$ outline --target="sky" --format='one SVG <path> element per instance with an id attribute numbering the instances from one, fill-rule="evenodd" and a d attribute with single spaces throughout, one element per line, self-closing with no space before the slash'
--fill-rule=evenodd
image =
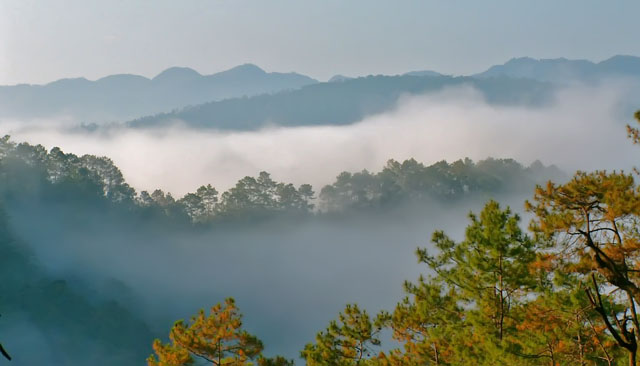
<path id="1" fill-rule="evenodd" d="M 636 19 L 640 11 L 640 2 L 633 0 L 607 2 L 594 0 L 534 1 L 488 0 L 419 1 L 345 0 L 196 0 L 186 1 L 152 0 L 127 1 L 65 0 L 54 1 L 20 0 L 0 0 L 0 85 L 27 83 L 39 84 L 70 77 L 85 77 L 92 80 L 111 74 L 130 73 L 152 77 L 170 66 L 187 66 L 205 74 L 221 71 L 243 63 L 253 63 L 269 71 L 289 72 L 294 71 L 325 80 L 336 74 L 355 76 L 373 74 L 392 74 L 429 69 L 455 75 L 475 73 L 514 57 L 554 58 L 563 57 L 600 61 L 616 54 L 640 55 L 640 27 Z"/>

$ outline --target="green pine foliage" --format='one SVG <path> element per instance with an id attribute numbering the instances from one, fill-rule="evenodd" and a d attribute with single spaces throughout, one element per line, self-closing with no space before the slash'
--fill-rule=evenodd
<path id="1" fill-rule="evenodd" d="M 364 212 L 381 212 L 406 205 L 429 205 L 432 201 L 449 202 L 471 197 L 479 197 L 528 191 L 545 178 L 563 179 L 563 173 L 553 166 L 546 167 L 537 161 L 527 168 L 511 159 L 488 159 L 475 163 L 469 159 L 459 160 L 450 164 L 444 161 L 426 167 L 412 158 L 401 163 L 391 159 L 379 173 L 365 171 L 357 173 L 344 172 L 338 175 L 335 182 L 322 188 L 317 198 L 312 185 L 304 184 L 297 187 L 290 183 L 276 182 L 268 172 L 260 172 L 257 177 L 248 176 L 239 180 L 234 187 L 222 193 L 210 185 L 204 185 L 180 198 L 173 197 L 171 193 L 160 190 L 137 192 L 127 184 L 121 172 L 109 158 L 90 155 L 78 156 L 54 148 L 48 151 L 42 145 L 16 144 L 6 135 L 0 139 L 0 197 L 9 205 L 42 202 L 60 204 L 70 208 L 74 211 L 91 210 L 122 217 L 131 216 L 167 226 L 186 225 L 205 226 L 236 221 L 261 220 L 277 217 L 296 218 L 321 214 L 338 214 Z"/>

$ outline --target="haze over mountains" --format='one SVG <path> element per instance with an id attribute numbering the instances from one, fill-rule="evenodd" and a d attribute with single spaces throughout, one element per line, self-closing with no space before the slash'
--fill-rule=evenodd
<path id="1" fill-rule="evenodd" d="M 58 118 L 73 124 L 99 125 L 110 122 L 124 123 L 129 127 L 161 127 L 177 123 L 194 128 L 208 128 L 228 130 L 254 130 L 267 126 L 342 125 L 356 122 L 368 116 L 386 111 L 395 106 L 402 96 L 432 93 L 463 85 L 478 89 L 489 103 L 503 105 L 541 105 L 551 100 L 557 88 L 572 84 L 588 84 L 619 79 L 632 86 L 631 100 L 640 89 L 640 58 L 632 56 L 616 56 L 598 63 L 585 60 L 514 58 L 502 65 L 496 65 L 483 72 L 469 76 L 446 76 L 434 71 L 413 71 L 394 76 L 379 75 L 355 78 L 338 74 L 327 82 L 320 82 L 307 76 L 295 73 L 266 72 L 255 65 L 247 64 L 212 75 L 202 75 L 189 68 L 170 68 L 151 79 L 140 76 L 124 74 L 108 76 L 92 82 L 83 78 L 59 80 L 45 85 L 0 86 L 0 118 L 18 120 Z"/>
<path id="2" fill-rule="evenodd" d="M 0 86 L 0 117 L 31 118 L 60 117 L 90 123 L 98 123 L 120 121 L 189 105 L 230 98 L 268 93 L 297 88 L 318 82 L 314 79 L 295 73 L 286 73 L 266 72 L 255 65 L 245 64 L 222 72 L 210 75 L 202 75 L 191 68 L 173 67 L 166 70 L 151 79 L 136 75 L 124 74 L 108 76 L 95 81 L 90 81 L 84 78 L 64 79 L 44 85 L 30 85 Z"/>
<path id="3" fill-rule="evenodd" d="M 209 128 L 231 130 L 252 130 L 271 125 L 286 126 L 329 125 L 342 125 L 357 122 L 368 116 L 384 112 L 396 105 L 401 97 L 409 95 L 431 94 L 454 87 L 467 86 L 477 89 L 490 104 L 501 105 L 539 106 L 552 101 L 556 90 L 564 86 L 578 83 L 589 84 L 608 81 L 625 77 L 625 82 L 634 86 L 631 101 L 640 89 L 640 58 L 629 56 L 616 56 L 597 64 L 589 61 L 560 59 L 536 60 L 529 58 L 512 59 L 503 65 L 494 66 L 484 72 L 470 76 L 446 76 L 433 71 L 415 71 L 395 76 L 385 76 L 381 75 L 353 78 L 337 74 L 327 82 L 308 85 L 295 90 L 243 99 L 222 100 L 189 107 L 168 113 L 163 113 L 134 120 L 128 123 L 128 127 L 158 127 L 170 125 L 178 122 L 194 128 Z M 626 113 L 636 106 L 631 103 L 623 102 L 622 110 Z"/>
<path id="4" fill-rule="evenodd" d="M 254 130 L 269 126 L 345 125 L 357 122 L 366 117 L 384 112 L 393 108 L 401 97 L 410 95 L 433 94 L 449 88 L 468 86 L 475 88 L 492 104 L 507 105 L 539 105 L 549 101 L 552 96 L 553 84 L 533 80 L 505 79 L 478 79 L 467 77 L 433 76 L 383 76 L 379 75 L 349 79 L 340 82 L 318 83 L 297 89 L 274 94 L 266 94 L 248 98 L 238 98 L 212 102 L 188 107 L 175 111 L 137 119 L 127 123 L 128 127 L 163 127 L 177 123 L 186 125 L 193 128 L 207 128 L 227 130 Z"/>
<path id="5" fill-rule="evenodd" d="M 538 60 L 528 57 L 514 58 L 502 65 L 496 65 L 481 73 L 472 76 L 480 78 L 505 77 L 533 79 L 541 81 L 562 82 L 591 82 L 606 78 L 616 78 L 625 77 L 640 78 L 640 57 L 618 55 L 598 63 L 585 60 L 571 60 L 564 58 Z"/>

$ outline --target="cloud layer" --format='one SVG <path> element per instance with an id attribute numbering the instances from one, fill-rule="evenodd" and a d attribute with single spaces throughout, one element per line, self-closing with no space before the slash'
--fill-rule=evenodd
<path id="1" fill-rule="evenodd" d="M 18 140 L 40 143 L 48 148 L 59 146 L 65 151 L 80 154 L 93 154 L 111 157 L 130 183 L 139 190 L 161 188 L 179 194 L 195 190 L 199 185 L 208 183 L 225 190 L 245 175 L 256 175 L 261 169 L 272 173 L 276 179 L 298 183 L 311 183 L 316 187 L 329 183 L 340 171 L 379 170 L 390 157 L 399 160 L 413 157 L 425 163 L 469 157 L 475 159 L 510 157 L 527 164 L 538 158 L 546 164 L 556 164 L 565 169 L 627 168 L 634 163 L 634 148 L 625 138 L 624 122 L 615 110 L 624 91 L 620 88 L 601 88 L 575 87 L 559 92 L 553 105 L 535 108 L 494 106 L 485 102 L 479 93 L 470 88 L 451 89 L 436 95 L 402 98 L 394 111 L 371 117 L 353 125 L 288 128 L 275 127 L 254 132 L 228 132 L 193 130 L 177 126 L 164 130 L 140 130 L 112 129 L 102 133 L 79 133 L 60 128 L 61 123 L 36 121 L 29 124 L 0 124 L 1 128 Z"/>

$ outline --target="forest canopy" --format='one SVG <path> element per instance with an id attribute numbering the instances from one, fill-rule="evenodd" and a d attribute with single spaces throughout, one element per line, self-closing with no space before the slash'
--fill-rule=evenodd
<path id="1" fill-rule="evenodd" d="M 343 172 L 338 175 L 334 183 L 324 186 L 316 197 L 313 187 L 305 183 L 297 187 L 290 183 L 275 181 L 268 172 L 261 172 L 255 177 L 248 176 L 241 179 L 230 189 L 221 193 L 209 184 L 204 185 L 180 198 L 174 198 L 171 193 L 159 190 L 136 192 L 125 180 L 120 170 L 109 158 L 91 155 L 77 156 L 55 147 L 48 151 L 41 145 L 13 142 L 8 135 L 0 139 L 0 198 L 9 205 L 30 200 L 41 200 L 81 206 L 101 207 L 105 210 L 117 209 L 148 217 L 169 218 L 174 222 L 189 222 L 195 224 L 205 224 L 221 220 L 271 217 L 275 215 L 292 215 L 322 213 L 343 213 L 347 211 L 376 211 L 390 209 L 409 203 L 428 203 L 433 200 L 447 202 L 473 196 L 491 196 L 496 194 L 519 193 L 532 189 L 536 184 L 550 178 L 564 180 L 564 173 L 554 166 L 545 166 L 537 160 L 527 168 L 512 159 L 488 159 L 475 162 L 467 158 L 450 163 L 443 161 L 427 166 L 413 159 L 403 161 L 389 160 L 380 172 L 374 173 L 365 170 L 353 173 Z"/>

